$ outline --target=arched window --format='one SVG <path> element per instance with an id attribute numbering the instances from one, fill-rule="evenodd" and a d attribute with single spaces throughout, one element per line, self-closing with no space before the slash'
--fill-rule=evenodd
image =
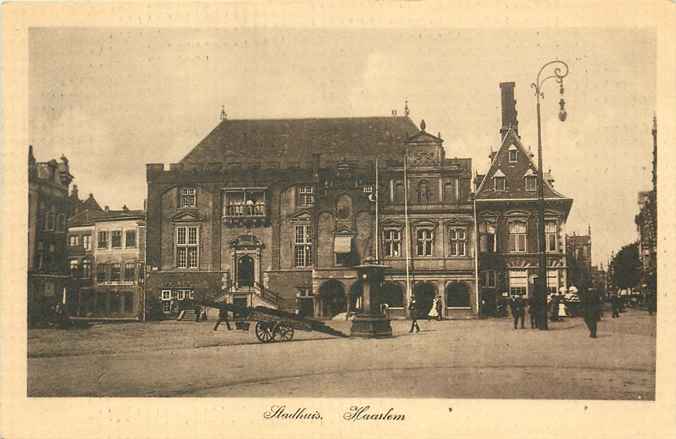
<path id="1" fill-rule="evenodd" d="M 450 283 L 446 288 L 446 306 L 453 308 L 465 308 L 470 307 L 469 290 L 466 284 L 458 282 Z"/>
<path id="2" fill-rule="evenodd" d="M 420 203 L 427 203 L 431 201 L 431 194 L 428 183 L 425 179 L 419 182 L 417 189 L 417 201 Z"/>
<path id="3" fill-rule="evenodd" d="M 388 282 L 383 284 L 381 291 L 381 299 L 379 302 L 382 304 L 387 303 L 389 307 L 403 307 L 403 289 L 397 283 Z"/>
<path id="4" fill-rule="evenodd" d="M 480 252 L 483 253 L 493 253 L 497 251 L 496 246 L 496 228 L 495 224 L 488 222 L 481 222 L 479 225 L 479 230 Z"/>
<path id="5" fill-rule="evenodd" d="M 397 181 L 394 185 L 393 202 L 398 203 L 403 203 L 404 201 L 404 187 L 403 183 Z"/>

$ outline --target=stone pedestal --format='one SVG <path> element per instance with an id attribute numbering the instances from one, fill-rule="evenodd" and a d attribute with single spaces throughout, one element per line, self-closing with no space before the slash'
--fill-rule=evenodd
<path id="1" fill-rule="evenodd" d="M 376 338 L 388 337 L 392 336 L 392 329 L 389 320 L 377 309 L 377 305 L 374 300 L 380 290 L 383 280 L 385 267 L 382 265 L 371 263 L 356 267 L 359 277 L 363 283 L 362 303 L 363 307 L 363 312 L 356 315 L 352 321 L 351 332 L 351 336 L 359 337 Z"/>

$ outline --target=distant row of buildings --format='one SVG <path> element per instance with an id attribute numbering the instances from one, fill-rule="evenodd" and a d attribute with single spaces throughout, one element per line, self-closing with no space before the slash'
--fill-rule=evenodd
<path id="1" fill-rule="evenodd" d="M 71 178 L 67 160 L 38 163 L 29 152 L 31 173 L 29 251 L 29 299 L 33 313 L 37 303 L 63 301 L 74 316 L 175 316 L 176 304 L 206 298 L 244 305 L 261 305 L 300 310 L 306 315 L 324 319 L 361 308 L 361 284 L 355 266 L 374 258 L 388 266 L 379 302 L 388 303 L 393 317 L 404 317 L 412 296 L 425 309 L 439 296 L 444 318 L 471 318 L 481 311 L 491 313 L 502 294 L 533 294 L 533 278 L 538 270 L 537 169 L 519 134 L 513 83 L 501 83 L 502 121 L 499 146 L 490 155 L 490 165 L 484 174 L 473 174 L 471 158 L 447 158 L 441 135 L 429 133 L 423 120 L 418 127 L 406 116 L 319 119 L 235 120 L 225 119 L 181 161 L 167 168 L 162 164 L 147 164 L 147 202 L 145 211 L 102 209 L 92 196 L 80 201 L 76 187 L 68 194 Z M 591 265 L 591 245 L 572 245 L 566 240 L 565 226 L 573 201 L 556 190 L 551 172 L 546 174 L 544 190 L 548 288 L 553 292 L 568 285 L 567 253 L 583 247 L 585 260 Z"/>
<path id="2" fill-rule="evenodd" d="M 638 196 L 639 212 L 635 218 L 635 223 L 637 227 L 639 257 L 641 264 L 641 289 L 646 292 L 655 294 L 657 286 L 657 170 L 657 122 L 656 117 L 653 120 L 652 136 L 653 140 L 652 183 L 652 190 L 639 192 Z"/>

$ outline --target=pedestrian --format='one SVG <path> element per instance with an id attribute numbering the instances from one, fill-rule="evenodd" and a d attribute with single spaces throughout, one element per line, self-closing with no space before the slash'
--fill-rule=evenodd
<path id="1" fill-rule="evenodd" d="M 528 311 L 531 329 L 535 329 L 537 327 L 536 306 L 534 298 L 531 295 L 531 297 L 527 299 L 528 307 Z"/>
<path id="2" fill-rule="evenodd" d="M 221 308 L 219 308 L 219 315 L 218 320 L 215 325 L 213 329 L 215 331 L 218 329 L 219 325 L 223 322 L 225 322 L 228 330 L 232 330 L 231 329 L 228 317 L 228 313 L 227 309 Z"/>
<path id="3" fill-rule="evenodd" d="M 522 330 L 526 327 L 524 325 L 525 313 L 524 302 L 522 297 L 517 295 L 513 295 L 510 303 L 512 314 L 514 321 L 514 329 L 518 329 L 518 322 L 520 319 L 521 325 Z"/>
<path id="4" fill-rule="evenodd" d="M 432 305 L 428 314 L 428 319 L 431 320 L 436 320 L 438 319 L 439 313 L 437 307 L 438 301 L 438 297 L 434 297 Z"/>
<path id="5" fill-rule="evenodd" d="M 436 302 L 437 314 L 438 314 L 437 318 L 440 322 L 442 319 L 442 314 L 443 306 L 442 301 L 440 296 L 437 296 L 437 304 Z"/>
<path id="6" fill-rule="evenodd" d="M 566 304 L 565 306 L 563 293 L 559 293 L 559 304 L 558 317 L 560 321 L 563 317 L 567 317 Z"/>
<path id="7" fill-rule="evenodd" d="M 383 303 L 381 307 L 383 315 L 384 315 L 387 320 L 390 320 L 390 314 L 389 305 L 386 301 L 385 303 Z"/>
<path id="8" fill-rule="evenodd" d="M 550 317 L 551 321 L 557 321 L 560 319 L 558 318 L 559 310 L 560 298 L 558 294 L 554 293 L 553 292 L 551 299 L 551 309 L 550 311 L 551 315 Z"/>
<path id="9" fill-rule="evenodd" d="M 592 290 L 584 292 L 583 296 L 584 312 L 584 317 L 585 323 L 589 330 L 591 338 L 597 338 L 597 326 L 600 315 L 600 301 L 596 292 Z"/>
<path id="10" fill-rule="evenodd" d="M 414 326 L 416 329 L 416 333 L 421 331 L 417 322 L 418 315 L 418 312 L 415 298 L 411 298 L 408 309 L 409 309 L 412 322 L 411 327 L 409 333 L 413 332 Z"/>
<path id="11" fill-rule="evenodd" d="M 651 315 L 656 312 L 656 292 L 652 291 L 648 293 L 647 300 L 647 306 L 649 314 L 650 315 Z"/>
<path id="12" fill-rule="evenodd" d="M 612 318 L 619 318 L 620 316 L 619 311 L 620 307 L 619 298 L 616 293 L 611 293 L 611 298 Z"/>

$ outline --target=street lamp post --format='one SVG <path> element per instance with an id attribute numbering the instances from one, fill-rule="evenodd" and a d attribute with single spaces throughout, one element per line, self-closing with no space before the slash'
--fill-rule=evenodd
<path id="1" fill-rule="evenodd" d="M 541 329 L 548 329 L 547 318 L 547 283 L 545 219 L 544 184 L 543 162 L 542 157 L 541 122 L 541 108 L 540 99 L 545 97 L 541 88 L 548 79 L 553 79 L 559 84 L 561 97 L 564 93 L 563 82 L 563 78 L 568 75 L 568 66 L 565 62 L 558 60 L 554 60 L 544 64 L 540 69 L 537 75 L 536 81 L 530 85 L 535 91 L 537 106 L 538 162 L 538 245 L 539 260 L 538 281 L 538 285 L 536 285 L 536 293 L 539 294 L 538 302 L 541 308 L 540 313 L 542 319 L 541 324 Z M 562 96 L 559 102 L 560 107 L 559 118 L 562 122 L 566 120 L 567 114 L 565 108 L 565 102 Z M 547 70 L 552 70 L 553 74 L 546 74 L 542 79 L 543 73 Z"/>

